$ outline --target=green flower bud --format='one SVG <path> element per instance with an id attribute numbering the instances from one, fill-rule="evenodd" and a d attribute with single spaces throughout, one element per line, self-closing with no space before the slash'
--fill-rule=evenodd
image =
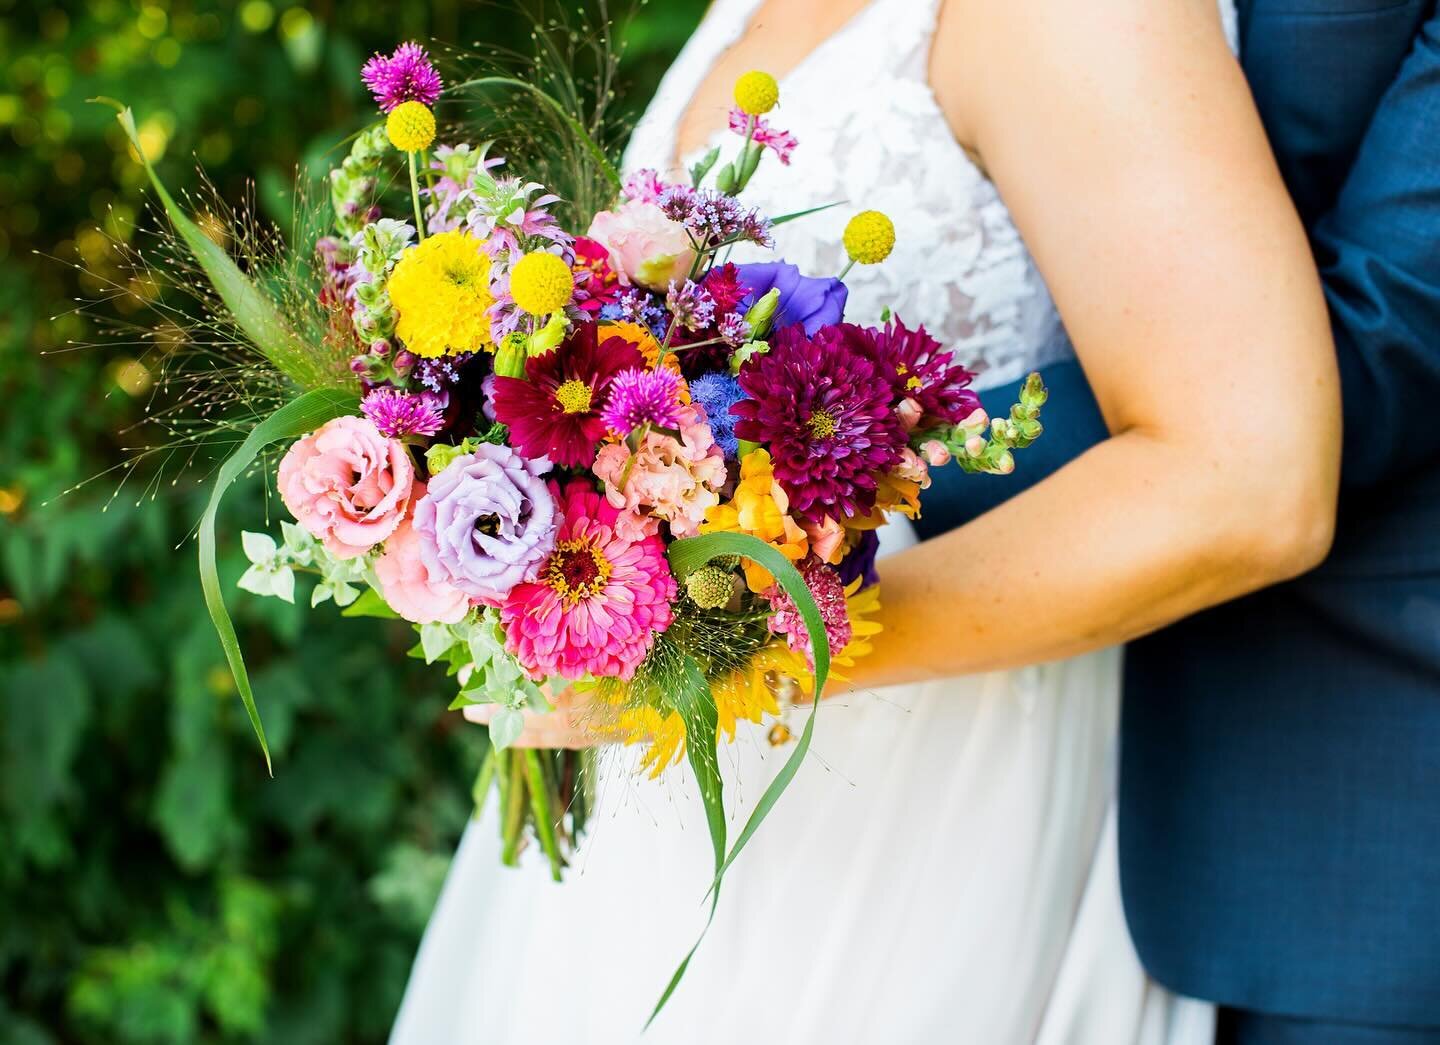
<path id="1" fill-rule="evenodd" d="M 728 604 L 735 591 L 735 578 L 732 573 L 712 564 L 700 567 L 688 576 L 685 582 L 687 594 L 700 608 L 710 610 L 719 609 Z"/>
<path id="2" fill-rule="evenodd" d="M 737 376 L 744 363 L 754 356 L 762 355 L 769 351 L 770 346 L 765 341 L 748 341 L 737 348 L 732 354 L 730 364 L 730 369 L 732 376 Z"/>
<path id="3" fill-rule="evenodd" d="M 750 337 L 755 340 L 763 339 L 769 332 L 777 309 L 780 296 L 779 288 L 772 288 L 753 304 L 743 318 L 750 330 Z"/>
<path id="4" fill-rule="evenodd" d="M 559 345 L 564 338 L 570 324 L 563 311 L 557 311 L 551 315 L 546 324 L 527 339 L 527 355 L 538 356 L 550 351 Z"/>

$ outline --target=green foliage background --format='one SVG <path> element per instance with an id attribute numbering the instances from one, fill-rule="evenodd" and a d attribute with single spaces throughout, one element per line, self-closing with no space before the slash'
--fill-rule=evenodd
<path id="1" fill-rule="evenodd" d="M 111 263 L 97 226 L 125 239 L 144 203 L 140 168 L 127 155 L 111 111 L 84 102 L 97 93 L 125 99 L 163 150 L 161 172 L 173 188 L 194 184 L 197 160 L 229 201 L 241 200 L 253 175 L 262 212 L 282 223 L 296 164 L 322 164 L 333 143 L 372 115 L 356 74 L 366 54 L 409 37 L 526 47 L 527 27 L 511 7 L 446 0 L 397 4 L 388 0 L 0 0 L 0 628 L 0 1043 L 382 1042 L 464 819 L 481 739 L 446 712 L 447 684 L 403 654 L 413 635 L 381 621 L 340 619 L 329 604 L 313 613 L 272 600 L 232 598 L 276 757 L 276 779 L 268 779 L 201 601 L 189 531 L 201 512 L 200 487 L 131 481 L 103 512 L 119 473 L 54 501 L 77 482 L 125 460 L 126 428 L 142 417 L 146 376 L 125 347 L 57 353 L 68 341 L 98 338 L 73 302 L 100 286 L 71 264 L 105 273 Z M 627 23 L 623 106 L 638 111 L 699 15 L 704 0 L 652 0 Z M 222 520 L 222 576 L 231 584 L 243 569 L 237 531 L 267 518 L 260 482 L 237 486 Z"/>

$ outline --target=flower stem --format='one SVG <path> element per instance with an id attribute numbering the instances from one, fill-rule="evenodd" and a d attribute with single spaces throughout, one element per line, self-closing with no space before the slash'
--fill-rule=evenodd
<path id="1" fill-rule="evenodd" d="M 423 216 L 420 202 L 417 165 L 417 153 L 411 150 L 408 154 L 408 161 L 409 175 L 416 226 L 417 242 L 422 242 L 424 238 L 424 227 Z"/>
<path id="2" fill-rule="evenodd" d="M 523 755 L 528 781 L 532 813 L 538 838 L 550 864 L 552 879 L 558 882 L 562 879 L 563 862 L 557 842 L 549 787 L 541 767 L 539 754 L 533 749 L 527 749 Z"/>
<path id="3" fill-rule="evenodd" d="M 493 749 L 487 749 L 472 788 L 472 802 L 474 806 L 473 817 L 477 820 L 481 815 L 490 790 L 496 776 L 496 757 Z"/>
<path id="4" fill-rule="evenodd" d="M 846 266 L 842 269 L 837 278 L 843 281 L 845 277 L 854 266 L 856 261 L 852 258 L 847 262 Z"/>
<path id="5" fill-rule="evenodd" d="M 525 781 L 521 759 L 506 751 L 496 755 L 505 759 L 501 769 L 508 778 L 506 786 L 506 799 L 502 823 L 502 863 L 507 866 L 516 866 L 525 820 Z"/>

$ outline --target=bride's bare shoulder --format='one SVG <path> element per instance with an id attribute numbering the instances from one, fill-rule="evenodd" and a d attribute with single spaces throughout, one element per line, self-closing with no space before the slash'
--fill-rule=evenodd
<path id="1" fill-rule="evenodd" d="M 995 94 L 1022 89 L 1027 84 L 1054 86 L 1056 80 L 1068 81 L 1066 88 L 1083 89 L 1088 77 L 1101 78 L 1104 68 L 1117 59 L 1123 65 L 1133 64 L 1139 50 L 1160 59 L 1177 43 L 1192 58 L 1230 61 L 1216 0 L 1177 0 L 1163 4 L 1141 0 L 940 0 L 929 66 L 929 81 L 956 139 L 972 153 L 978 150 L 987 116 L 1004 107 L 995 105 Z"/>

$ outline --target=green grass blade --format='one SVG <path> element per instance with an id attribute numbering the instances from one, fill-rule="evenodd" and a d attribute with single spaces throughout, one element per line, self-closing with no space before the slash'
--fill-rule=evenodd
<path id="1" fill-rule="evenodd" d="M 166 215 L 220 297 L 226 309 L 249 341 L 285 375 L 304 388 L 312 371 L 302 364 L 309 354 L 307 347 L 285 319 L 273 300 L 239 269 L 223 247 L 213 241 L 188 216 L 163 185 L 141 146 L 132 111 L 112 98 L 91 99 L 116 109 L 118 121 L 138 155 Z"/>
<path id="2" fill-rule="evenodd" d="M 710 901 L 709 914 L 699 937 L 675 971 L 646 1024 L 648 1028 L 675 991 L 713 921 L 725 873 L 772 810 L 797 773 L 809 749 L 823 687 L 828 678 L 830 650 L 822 616 L 801 574 L 776 548 L 746 533 L 713 533 L 675 541 L 667 551 L 673 571 L 680 580 L 717 556 L 736 555 L 751 559 L 769 571 L 794 602 L 806 626 L 814 654 L 815 684 L 811 710 L 795 749 L 760 798 L 735 843 L 727 849 L 723 805 L 721 801 L 716 732 L 716 709 L 707 684 L 693 658 L 686 656 L 686 682 L 673 698 L 686 723 L 687 754 L 698 779 L 716 854 L 716 872 L 705 898 Z M 707 795 L 707 773 L 714 773 L 714 799 Z"/>
<path id="3" fill-rule="evenodd" d="M 265 757 L 267 770 L 271 770 L 271 757 L 235 630 L 225 606 L 217 569 L 215 525 L 218 509 L 229 486 L 248 469 L 260 452 L 272 442 L 306 434 L 334 417 L 357 412 L 358 398 L 356 394 L 324 389 L 305 393 L 283 406 L 254 426 L 238 449 L 221 465 L 198 528 L 199 565 L 202 589 L 209 614 L 218 634 L 238 690 Z"/>

